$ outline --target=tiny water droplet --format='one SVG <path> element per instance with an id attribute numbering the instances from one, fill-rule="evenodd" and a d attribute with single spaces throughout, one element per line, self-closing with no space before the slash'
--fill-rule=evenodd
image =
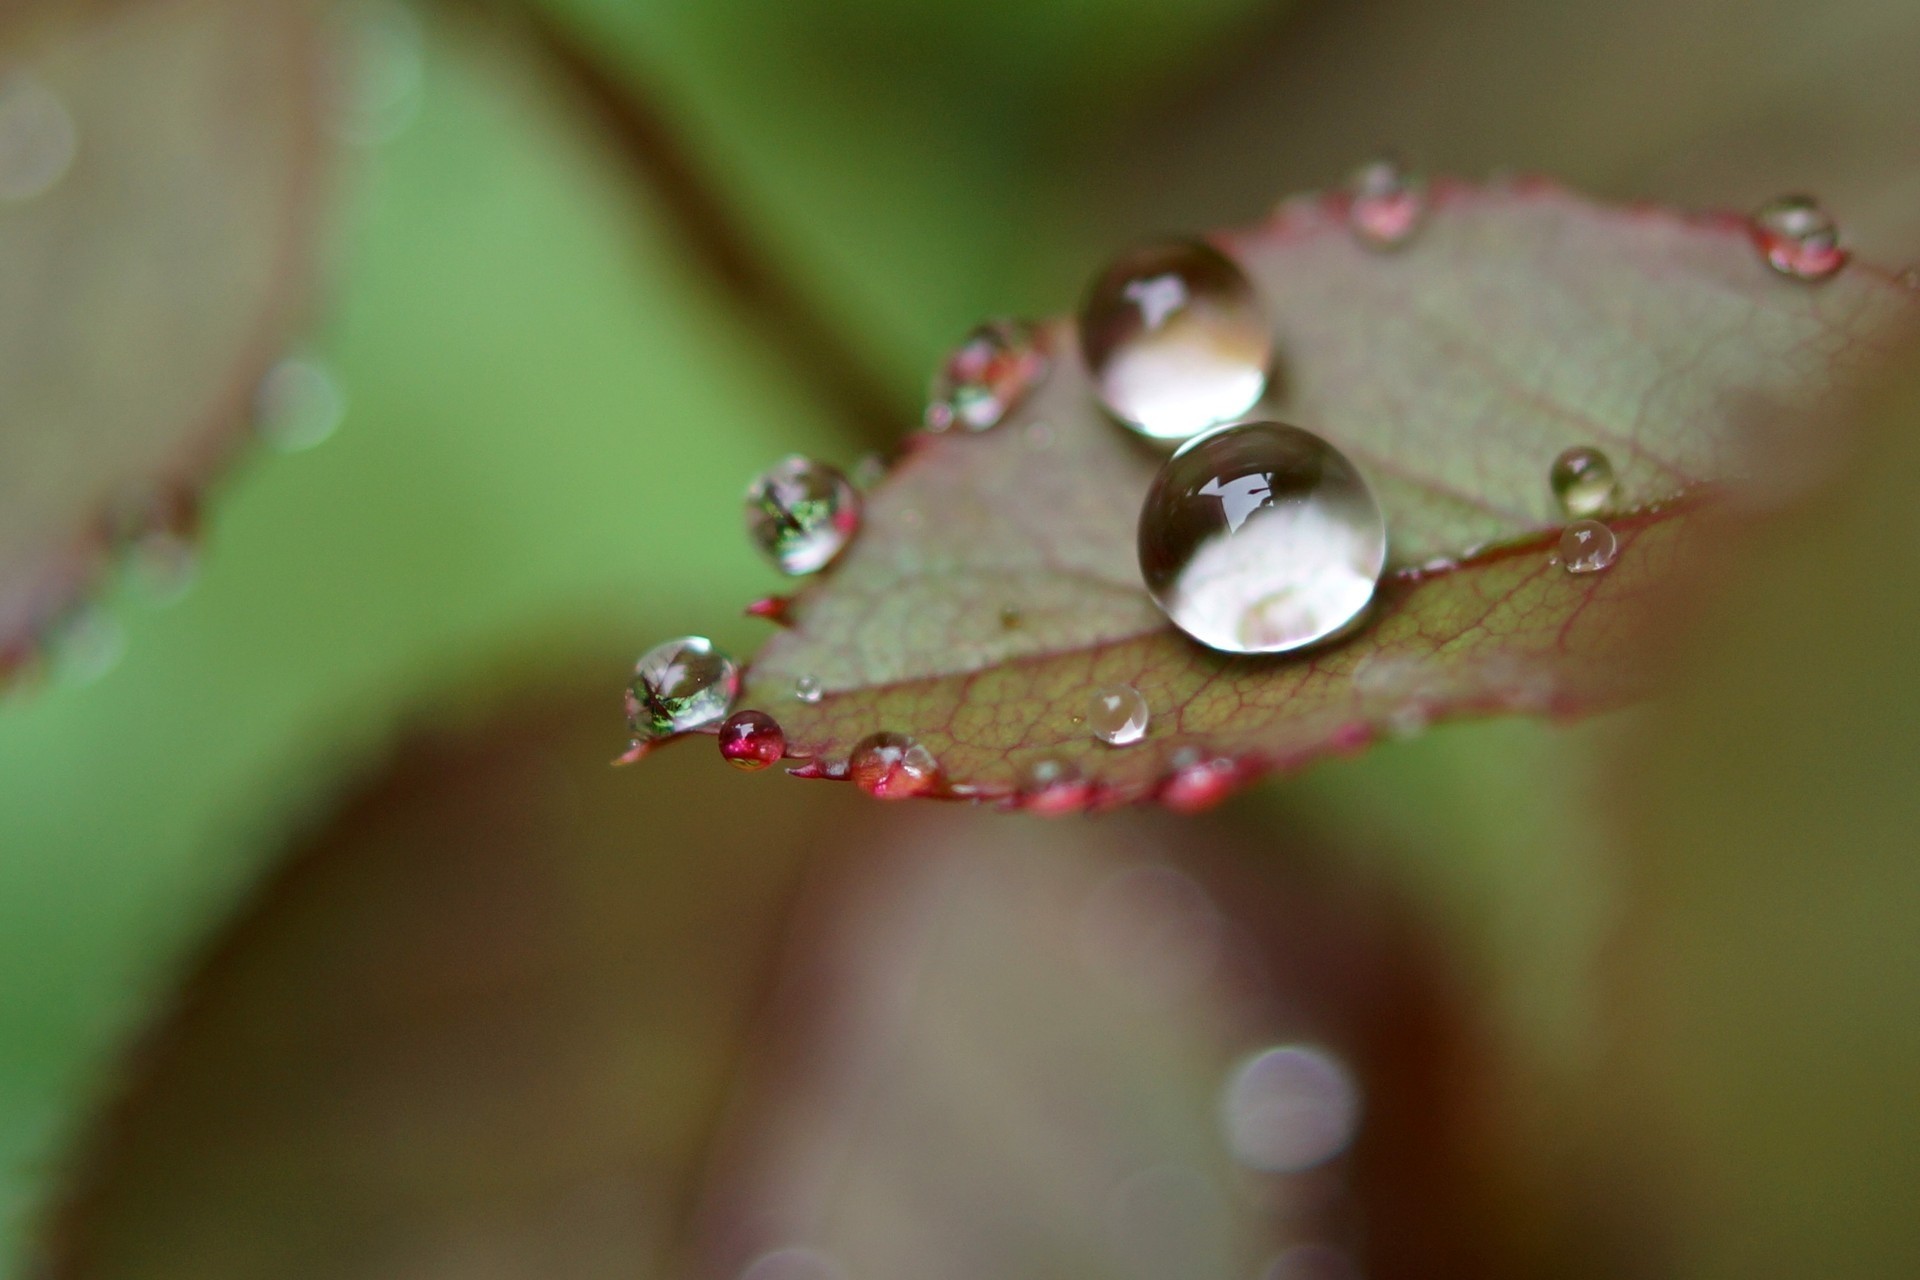
<path id="1" fill-rule="evenodd" d="M 800 576 L 823 569 L 842 551 L 860 527 L 861 503 L 858 493 L 838 470 L 799 455 L 790 455 L 761 475 L 750 485 L 745 498 L 745 516 L 750 539 L 783 573 Z"/>
<path id="2" fill-rule="evenodd" d="M 1604 510 L 1612 500 L 1616 486 L 1615 474 L 1611 462 L 1603 452 L 1590 446 L 1576 446 L 1566 450 L 1556 457 L 1550 467 L 1549 480 L 1551 491 L 1565 514 L 1577 518 L 1591 517 Z"/>
<path id="3" fill-rule="evenodd" d="M 756 710 L 745 710 L 732 714 L 723 724 L 719 733 L 719 749 L 724 759 L 737 768 L 749 771 L 758 771 L 770 767 L 784 757 L 786 744 L 784 732 L 774 717 Z"/>
<path id="4" fill-rule="evenodd" d="M 1143 504 L 1138 529 L 1139 562 L 1148 591 L 1171 620 L 1196 641 L 1224 653 L 1281 653 L 1340 635 L 1364 616 L 1385 565 L 1387 541 L 1384 519 L 1370 489 L 1354 465 L 1329 443 L 1297 427 L 1263 421 L 1226 427 L 1189 442 L 1162 467 Z"/>
<path id="5" fill-rule="evenodd" d="M 1618 555 L 1618 542 L 1616 536 L 1608 526 L 1596 520 L 1579 520 L 1567 526 L 1562 534 L 1559 546 L 1559 558 L 1566 571 L 1573 574 L 1585 574 L 1601 572 L 1612 566 Z"/>
<path id="6" fill-rule="evenodd" d="M 1020 771 L 1017 790 L 1020 806 L 1027 811 L 1043 816 L 1057 816 L 1083 810 L 1092 794 L 1092 787 L 1072 763 L 1059 757 L 1048 755 L 1028 761 Z"/>
<path id="7" fill-rule="evenodd" d="M 345 415 L 346 399 L 338 381 L 325 364 L 312 357 L 297 355 L 280 360 L 264 377 L 255 396 L 256 432 L 271 446 L 283 452 L 298 452 L 313 448 L 334 434 Z"/>
<path id="8" fill-rule="evenodd" d="M 38 79 L 24 72 L 13 72 L 0 79 L 0 204 L 19 204 L 35 199 L 53 189 L 69 171 L 78 151 L 79 135 L 74 119 L 62 100 Z"/>
<path id="9" fill-rule="evenodd" d="M 942 365 L 932 381 L 924 421 L 929 431 L 942 432 L 954 426 L 974 431 L 987 431 L 1004 419 L 1047 372 L 1050 361 L 1037 343 L 1032 326 L 1017 320 L 993 320 L 976 327 Z"/>
<path id="10" fill-rule="evenodd" d="M 1265 394 L 1273 355 L 1271 331 L 1253 285 L 1238 265 L 1214 247 L 1195 240 L 1149 245 L 1124 254 L 1094 281 L 1079 315 L 1080 346 L 1101 403 L 1114 416 L 1141 435 L 1154 440 L 1178 441 L 1247 412 Z"/>
<path id="11" fill-rule="evenodd" d="M 1001 608 L 998 615 L 1001 628 L 1006 631 L 1018 630 L 1023 624 L 1023 615 L 1017 607 L 1012 605 L 1006 605 Z"/>
<path id="12" fill-rule="evenodd" d="M 822 683 L 818 678 L 810 675 L 802 675 L 794 681 L 794 695 L 797 700 L 808 705 L 816 705 L 822 701 L 824 694 Z"/>
<path id="13" fill-rule="evenodd" d="M 77 686 L 93 685 L 112 672 L 124 658 L 127 647 L 126 631 L 119 619 L 99 605 L 85 605 L 71 611 L 55 623 L 45 639 L 55 674 L 64 682 Z"/>
<path id="14" fill-rule="evenodd" d="M 1124 747 L 1141 741 L 1147 734 L 1150 722 L 1150 709 L 1144 696 L 1132 685 L 1116 684 L 1099 689 L 1091 697 L 1086 718 L 1088 728 L 1094 737 L 1109 746 Z"/>
<path id="15" fill-rule="evenodd" d="M 1410 240 L 1424 219 L 1428 203 L 1423 185 L 1408 174 L 1395 159 L 1383 156 L 1355 170 L 1349 185 L 1348 223 L 1358 239 L 1368 247 L 1384 250 L 1398 248 Z"/>
<path id="16" fill-rule="evenodd" d="M 1753 217 L 1755 238 L 1770 266 L 1780 274 L 1813 283 L 1833 277 L 1846 263 L 1850 255 L 1839 246 L 1839 231 L 1833 219 L 1813 198 L 1803 195 L 1791 195 L 1776 200 L 1761 208 Z"/>
<path id="17" fill-rule="evenodd" d="M 882 732 L 863 738 L 849 756 L 848 776 L 861 789 L 880 799 L 901 799 L 923 794 L 934 786 L 938 778 L 938 764 L 931 752 L 911 738 L 897 733 Z"/>
<path id="18" fill-rule="evenodd" d="M 740 672 L 733 660 L 704 637 L 688 636 L 664 642 L 640 657 L 625 697 L 630 730 L 638 743 L 709 727 L 726 717 L 739 690 Z"/>
<path id="19" fill-rule="evenodd" d="M 1237 770 L 1231 761 L 1223 759 L 1206 760 L 1194 752 L 1174 757 L 1174 771 L 1162 785 L 1159 796 L 1162 803 L 1177 812 L 1188 813 L 1199 812 L 1217 805 L 1232 792 Z"/>

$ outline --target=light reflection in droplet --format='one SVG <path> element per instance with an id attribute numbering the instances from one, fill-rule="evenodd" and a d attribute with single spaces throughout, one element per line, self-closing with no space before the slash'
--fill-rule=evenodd
<path id="1" fill-rule="evenodd" d="M 22 72 L 11 73 L 0 79 L 0 203 L 17 204 L 39 197 L 57 185 L 70 169 L 78 151 L 79 135 L 74 119 L 62 100 L 37 78 Z"/>
<path id="2" fill-rule="evenodd" d="M 261 438 L 282 452 L 300 452 L 317 446 L 335 433 L 345 414 L 346 399 L 339 382 L 325 364 L 311 357 L 296 355 L 285 358 L 275 365 L 262 381 L 255 399 L 256 429 Z"/>
<path id="3" fill-rule="evenodd" d="M 1234 1157 L 1249 1168 L 1272 1173 L 1296 1173 L 1318 1166 L 1343 1152 L 1352 1142 L 1359 1120 L 1360 1101 L 1357 1083 L 1341 1061 L 1324 1050 L 1309 1045 L 1286 1045 L 1267 1048 L 1245 1059 L 1232 1071 L 1220 1097 L 1222 1132 Z"/>

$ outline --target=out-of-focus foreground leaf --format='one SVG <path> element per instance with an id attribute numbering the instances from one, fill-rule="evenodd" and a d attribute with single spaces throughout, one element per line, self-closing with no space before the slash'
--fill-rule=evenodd
<path id="1" fill-rule="evenodd" d="M 1290 1248 L 1359 1259 L 1377 1277 L 1500 1275 L 1515 1206 L 1495 1211 L 1500 1133 L 1483 1109 L 1499 1094 L 1444 961 L 1387 897 L 1288 839 L 1254 862 L 1172 855 L 1169 843 L 1237 845 L 1232 829 L 1131 819 L 1066 830 L 947 810 L 883 813 L 842 792 L 746 779 L 674 752 L 636 778 L 604 769 L 604 702 L 592 683 L 401 750 L 384 776 L 311 834 L 187 983 L 183 1003 L 134 1062 L 131 1089 L 90 1141 L 81 1194 L 62 1214 L 47 1273 L 72 1277 L 841 1275 L 1240 1278 Z M 1313 1045 L 1361 1090 L 1357 1140 L 1348 1153 L 1341 1097 L 1309 1091 L 1272 1100 L 1297 1109 L 1258 1121 L 1307 1144 L 1299 1173 L 1236 1168 L 1219 1098 L 1237 1058 L 1275 1044 Z"/>
<path id="2" fill-rule="evenodd" d="M 1774 1273 L 1897 1277 L 1919 1270 L 1920 1116 L 1912 1084 L 1920 1075 L 1920 865 L 1914 854 L 1920 823 L 1920 665 L 1912 640 L 1913 602 L 1920 590 L 1920 545 L 1912 526 L 1912 489 L 1920 464 L 1920 365 L 1911 364 L 1866 417 L 1865 448 L 1845 479 L 1818 502 L 1709 558 L 1718 578 L 1668 701 L 1622 745 L 1613 796 L 1629 859 L 1612 966 L 1612 1053 L 1601 1074 L 1619 1104 L 1611 1118 L 1617 1183 L 1640 1188 L 1629 1217 L 1660 1220 L 1675 1274 L 1706 1278 Z"/>
<path id="3" fill-rule="evenodd" d="M 926 439 L 871 499 L 861 537 L 820 584 L 803 591 L 753 665 L 742 700 L 777 715 L 792 752 L 835 775 L 858 740 L 879 730 L 910 734 L 934 753 L 954 794 L 1012 796 L 1022 764 L 1046 756 L 1067 760 L 1095 786 L 1094 803 L 1134 801 L 1183 778 L 1179 757 L 1235 779 L 1361 745 L 1387 727 L 1500 708 L 1570 712 L 1618 704 L 1646 688 L 1646 665 L 1635 645 L 1647 585 L 1658 581 L 1709 485 L 1764 485 L 1819 463 L 1806 437 L 1915 310 L 1905 290 L 1861 267 L 1815 288 L 1778 277 L 1756 251 L 1744 220 L 1605 210 L 1536 183 L 1509 192 L 1438 186 L 1427 226 L 1398 254 L 1369 252 L 1348 229 L 1343 197 L 1301 198 L 1229 242 L 1267 301 L 1282 365 L 1275 397 L 1256 411 L 1322 432 L 1367 471 L 1386 514 L 1397 572 L 1366 631 L 1349 643 L 1300 659 L 1234 659 L 1200 649 L 1169 628 L 1144 593 L 1135 559 L 1137 511 L 1158 459 L 1101 415 L 1066 325 L 1047 330 L 1054 360 L 1046 383 L 991 433 Z M 1554 456 L 1573 445 L 1598 445 L 1614 459 L 1619 562 L 1606 573 L 1573 576 L 1549 559 L 1559 518 L 1546 476 Z M 1094 741 L 1083 723 L 1093 691 L 1118 681 L 1140 689 L 1154 717 L 1143 745 L 1114 751 Z M 811 677 L 826 694 L 816 705 L 797 697 L 796 682 Z"/>
<path id="4" fill-rule="evenodd" d="M 209 474 L 252 421 L 256 390 L 299 317 L 322 200 L 322 115 L 331 93 L 329 50 L 310 0 L 140 0 L 136 2 L 11 5 L 0 29 L 0 386 L 0 675 L 19 661 L 97 570 L 114 541 L 180 520 Z"/>

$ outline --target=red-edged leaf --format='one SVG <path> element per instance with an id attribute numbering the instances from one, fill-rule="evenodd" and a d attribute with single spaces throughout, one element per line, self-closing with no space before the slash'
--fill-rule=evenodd
<path id="1" fill-rule="evenodd" d="M 24 6 L 0 25 L 6 71 L 0 94 L 0 490 L 0 658 L 17 658 L 97 568 L 113 537 L 177 519 L 250 416 L 255 387 L 277 356 L 295 319 L 319 202 L 320 115 L 329 89 L 323 41 L 311 0 L 143 0 L 133 3 Z"/>
<path id="2" fill-rule="evenodd" d="M 1090 779 L 1089 803 L 1118 803 L 1160 793 L 1184 808 L 1212 801 L 1249 773 L 1286 767 L 1439 717 L 1504 709 L 1590 710 L 1628 700 L 1642 683 L 1633 643 L 1645 597 L 1713 485 L 1816 468 L 1797 427 L 1823 417 L 1915 308 L 1886 276 L 1857 265 L 1818 285 L 1784 278 L 1767 267 L 1745 219 L 1601 208 L 1540 182 L 1494 190 L 1438 185 L 1426 226 L 1398 253 L 1368 251 L 1349 232 L 1343 196 L 1290 200 L 1268 224 L 1221 239 L 1256 280 L 1275 327 L 1282 369 L 1265 412 L 1327 435 L 1367 471 L 1388 517 L 1395 566 L 1370 627 L 1347 644 L 1288 659 L 1231 658 L 1201 649 L 1170 628 L 1143 592 L 1135 559 L 1136 513 L 1159 459 L 1099 414 L 1065 323 L 1045 330 L 1055 353 L 1051 378 L 993 432 L 927 438 L 870 499 L 864 534 L 822 582 L 801 594 L 752 667 L 742 703 L 774 712 L 812 774 L 837 776 L 858 739 L 881 729 L 913 735 L 940 759 L 948 795 L 1012 796 L 1025 762 L 1054 756 Z M 1560 521 L 1546 478 L 1553 457 L 1575 444 L 1601 447 L 1614 461 L 1620 558 L 1609 572 L 1574 577 L 1550 561 Z M 1082 719 L 1093 690 L 1116 681 L 1137 686 L 1154 712 L 1146 741 L 1116 750 L 1091 740 Z M 798 677 L 817 679 L 826 697 L 809 705 L 792 693 Z"/>

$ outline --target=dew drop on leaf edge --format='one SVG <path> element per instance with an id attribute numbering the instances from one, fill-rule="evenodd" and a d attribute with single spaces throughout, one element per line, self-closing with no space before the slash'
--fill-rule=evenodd
<path id="1" fill-rule="evenodd" d="M 928 431 L 941 432 L 954 428 L 980 432 L 998 425 L 1045 375 L 1051 361 L 1039 346 L 1032 326 L 1017 320 L 992 320 L 977 326 L 942 364 L 932 380 L 924 422 Z"/>
<path id="2" fill-rule="evenodd" d="M 1357 169 L 1349 181 L 1347 218 L 1350 228 L 1363 245 L 1373 249 L 1390 250 L 1406 244 L 1418 230 L 1426 214 L 1427 200 L 1424 186 L 1406 172 L 1397 160 L 1391 157 L 1380 157 Z"/>
<path id="3" fill-rule="evenodd" d="M 1835 221 L 1812 197 L 1792 194 L 1766 204 L 1752 216 L 1756 240 L 1768 264 L 1779 274 L 1807 282 L 1818 282 L 1832 277 L 1844 267 L 1849 255 L 1839 244 L 1839 233 Z"/>
<path id="4" fill-rule="evenodd" d="M 1088 728 L 1093 737 L 1109 746 L 1124 747 L 1137 743 L 1145 737 L 1150 727 L 1150 707 L 1138 689 L 1126 684 L 1115 684 L 1098 689 L 1091 695 L 1086 715 Z"/>
<path id="5" fill-rule="evenodd" d="M 1564 529 L 1559 543 L 1559 560 L 1568 573 L 1579 575 L 1601 572 L 1611 567 L 1618 557 L 1618 540 L 1613 531 L 1604 523 L 1591 519 L 1575 521 Z"/>
<path id="6" fill-rule="evenodd" d="M 1569 517 L 1579 518 L 1591 517 L 1606 509 L 1613 499 L 1616 483 L 1614 469 L 1606 454 L 1591 446 L 1577 446 L 1565 450 L 1555 458 L 1549 470 L 1549 486 L 1561 510 Z"/>
<path id="7" fill-rule="evenodd" d="M 1077 319 L 1081 352 L 1102 407 L 1140 436 L 1175 443 L 1248 411 L 1265 394 L 1273 355 L 1272 332 L 1254 287 L 1240 267 L 1219 250 L 1200 241 L 1174 241 L 1143 246 L 1120 256 L 1092 283 Z"/>
<path id="8" fill-rule="evenodd" d="M 738 664 L 704 637 L 685 636 L 658 644 L 639 659 L 625 697 L 629 728 L 636 742 L 646 742 L 715 725 L 728 715 L 741 684 Z"/>
<path id="9" fill-rule="evenodd" d="M 1241 654 L 1286 653 L 1342 634 L 1364 618 L 1387 561 L 1385 517 L 1358 469 L 1330 443 L 1300 428 L 1268 421 L 1224 427 L 1189 442 L 1160 469 L 1143 504 L 1138 529 L 1139 564 L 1148 593 L 1172 622 L 1193 639 L 1216 651 Z"/>
<path id="10" fill-rule="evenodd" d="M 856 489 L 839 470 L 800 455 L 789 455 L 754 479 L 744 498 L 745 521 L 750 541 L 783 573 L 794 576 L 817 572 L 831 563 L 857 534 L 861 517 L 861 499 Z"/>
<path id="11" fill-rule="evenodd" d="M 784 731 L 772 716 L 758 710 L 743 710 L 734 713 L 722 724 L 718 736 L 719 749 L 723 758 L 735 767 L 747 771 L 765 770 L 784 757 L 786 744 Z"/>
<path id="12" fill-rule="evenodd" d="M 1072 813 L 1084 809 L 1092 793 L 1092 786 L 1072 762 L 1053 755 L 1044 755 L 1028 761 L 1019 770 L 1017 781 L 1017 797 L 1022 808 L 1029 812 L 1045 816 Z"/>
<path id="13" fill-rule="evenodd" d="M 899 733 L 879 732 L 868 736 L 856 744 L 848 759 L 848 777 L 865 792 L 881 799 L 903 799 L 923 794 L 932 789 L 938 779 L 938 763 L 930 751 L 910 737 Z"/>

